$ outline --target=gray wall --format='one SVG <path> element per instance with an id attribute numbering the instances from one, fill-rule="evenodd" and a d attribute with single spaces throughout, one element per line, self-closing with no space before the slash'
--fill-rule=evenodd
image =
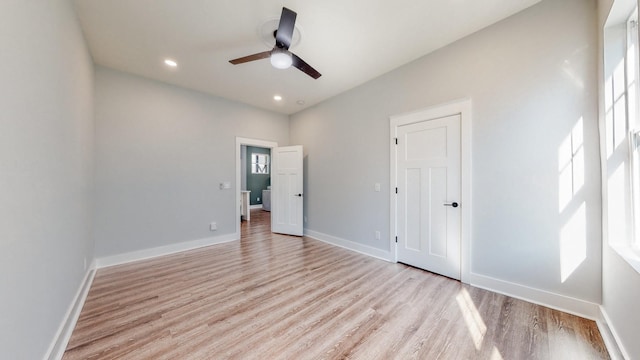
<path id="1" fill-rule="evenodd" d="M 630 202 L 620 203 L 620 199 L 632 199 L 629 186 L 629 159 L 627 147 L 623 145 L 614 152 L 613 156 L 609 156 L 606 150 L 605 139 L 609 139 L 611 134 L 607 133 L 604 124 L 604 79 L 611 76 L 612 69 L 618 62 L 623 52 L 624 40 L 617 43 L 613 41 L 614 49 L 611 48 L 612 41 L 616 34 L 614 30 L 608 30 L 608 40 L 607 57 L 609 61 L 606 67 L 600 62 L 600 112 L 602 141 L 603 173 L 602 190 L 604 202 L 603 213 L 603 220 L 604 228 L 602 273 L 603 283 L 602 310 L 607 316 L 608 325 L 618 337 L 618 341 L 627 354 L 629 359 L 635 359 L 640 358 L 640 343 L 638 339 L 638 330 L 640 322 L 640 312 L 637 308 L 640 297 L 640 274 L 627 263 L 608 243 L 627 242 L 632 233 Z M 613 6 L 614 0 L 599 1 L 598 17 L 601 40 L 604 33 L 604 24 Z M 639 2 L 632 0 L 617 0 L 613 17 L 620 9 L 624 13 Z M 615 175 L 616 171 L 621 165 L 626 172 L 621 184 Z M 605 50 L 601 45 L 599 58 L 604 59 Z M 626 32 L 623 27 L 621 38 L 623 39 Z"/>
<path id="2" fill-rule="evenodd" d="M 389 249 L 389 116 L 467 97 L 473 99 L 472 142 L 472 183 L 473 211 L 471 271 L 475 273 L 593 302 L 599 302 L 601 295 L 600 173 L 598 155 L 596 76 L 596 2 L 592 0 L 547 0 L 490 27 L 350 91 L 292 116 L 291 125 L 291 143 L 305 145 L 305 214 L 308 218 L 307 229 L 383 249 Z M 585 184 L 573 195 L 568 205 L 560 209 L 559 150 L 581 118 L 583 123 L 585 161 L 584 166 Z M 576 239 L 586 246 L 586 256 L 565 281 L 561 280 L 561 232 L 576 215 L 586 235 Z M 374 240 L 374 230 L 381 230 L 385 236 L 379 241 Z M 383 191 L 374 193 L 375 182 L 381 183 Z M 580 220 L 581 205 L 585 210 Z"/>
<path id="3" fill-rule="evenodd" d="M 66 0 L 29 1 L 19 0 L 2 0 L 0 4 L 0 45 L 2 56 L 0 71 L 0 323 L 0 356 L 4 359 L 40 359 L 45 355 L 86 273 L 85 258 L 90 265 L 93 252 L 90 230 L 92 219 L 93 125 L 93 66 L 72 8 Z"/>
<path id="4" fill-rule="evenodd" d="M 251 154 L 255 153 L 271 155 L 271 150 L 266 148 L 255 147 L 247 146 L 247 154 L 246 152 L 247 160 L 245 165 L 246 167 L 246 189 L 251 191 L 250 196 L 250 204 L 255 205 L 262 204 L 262 190 L 266 190 L 271 183 L 271 169 L 269 165 L 269 174 L 252 174 L 251 169 Z M 270 157 L 269 163 L 271 162 L 271 156 Z"/>
<path id="5" fill-rule="evenodd" d="M 287 116 L 273 113 L 197 92 L 98 67 L 96 73 L 96 191 L 95 226 L 96 256 L 100 257 L 215 236 L 235 233 L 235 195 L 241 189 L 235 189 L 235 136 L 271 140 L 286 146 L 289 138 L 289 121 Z M 219 190 L 219 183 L 229 181 L 233 189 Z M 217 221 L 218 230 L 210 233 L 208 224 Z"/>

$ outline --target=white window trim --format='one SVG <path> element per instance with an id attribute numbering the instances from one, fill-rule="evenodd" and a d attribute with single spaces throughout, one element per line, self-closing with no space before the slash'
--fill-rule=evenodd
<path id="1" fill-rule="evenodd" d="M 640 150 L 635 151 L 635 143 L 640 140 L 640 70 L 639 64 L 640 60 L 638 25 L 638 8 L 636 7 L 631 13 L 626 22 L 626 45 L 628 50 L 632 44 L 635 49 L 635 62 L 629 67 L 628 51 L 625 51 L 625 92 L 623 96 L 627 97 L 626 104 L 629 153 L 631 200 L 632 235 L 626 242 L 610 242 L 609 246 L 613 249 L 640 274 L 640 186 L 634 186 L 635 182 L 640 180 L 635 178 L 640 177 Z M 631 115 L 629 107 L 629 75 L 635 76 L 634 86 L 635 98 L 635 113 Z"/>

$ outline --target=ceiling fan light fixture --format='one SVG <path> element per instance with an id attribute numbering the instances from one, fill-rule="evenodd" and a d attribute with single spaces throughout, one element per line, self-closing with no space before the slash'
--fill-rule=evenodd
<path id="1" fill-rule="evenodd" d="M 273 67 L 280 69 L 285 69 L 289 68 L 292 64 L 292 56 L 288 51 L 279 49 L 277 50 L 273 50 L 270 56 L 270 61 Z"/>

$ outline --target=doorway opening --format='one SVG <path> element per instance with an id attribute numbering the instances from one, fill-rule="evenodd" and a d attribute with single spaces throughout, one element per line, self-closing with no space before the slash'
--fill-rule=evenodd
<path id="1" fill-rule="evenodd" d="M 267 211 L 263 211 L 267 214 L 261 214 L 264 201 L 264 197 L 262 194 L 262 187 L 270 186 L 271 178 L 271 151 L 278 146 L 277 142 L 264 140 L 236 137 L 236 194 L 235 209 L 236 235 L 238 239 L 250 228 L 248 223 L 256 219 L 256 226 L 262 223 L 261 227 L 267 226 L 270 233 L 270 213 Z M 255 180 L 260 184 L 255 186 L 261 190 L 247 190 L 252 181 L 247 179 L 247 175 L 252 173 L 254 169 L 257 176 Z M 251 155 L 255 153 L 255 165 Z M 254 192 L 253 197 L 248 191 Z M 248 221 L 241 221 L 244 219 Z"/>
<path id="2" fill-rule="evenodd" d="M 242 194 L 241 209 L 241 221 L 250 221 L 251 212 L 247 210 L 261 209 L 265 211 L 271 211 L 271 149 L 269 148 L 241 145 L 241 189 Z"/>
<path id="3" fill-rule="evenodd" d="M 255 240 L 263 238 L 258 235 L 263 234 L 267 235 L 271 233 L 271 216 L 270 212 L 263 210 L 259 208 L 249 209 L 250 213 L 250 221 L 241 221 L 241 242 L 248 238 Z"/>

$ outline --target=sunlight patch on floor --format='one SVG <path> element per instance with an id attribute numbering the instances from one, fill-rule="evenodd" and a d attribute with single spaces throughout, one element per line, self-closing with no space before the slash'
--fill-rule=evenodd
<path id="1" fill-rule="evenodd" d="M 490 360 L 504 360 L 499 350 L 494 346 L 490 357 Z"/>
<path id="2" fill-rule="evenodd" d="M 456 297 L 457 302 L 470 335 L 477 350 L 480 350 L 482 346 L 482 342 L 487 330 L 486 326 L 467 290 L 468 289 L 462 289 Z"/>

